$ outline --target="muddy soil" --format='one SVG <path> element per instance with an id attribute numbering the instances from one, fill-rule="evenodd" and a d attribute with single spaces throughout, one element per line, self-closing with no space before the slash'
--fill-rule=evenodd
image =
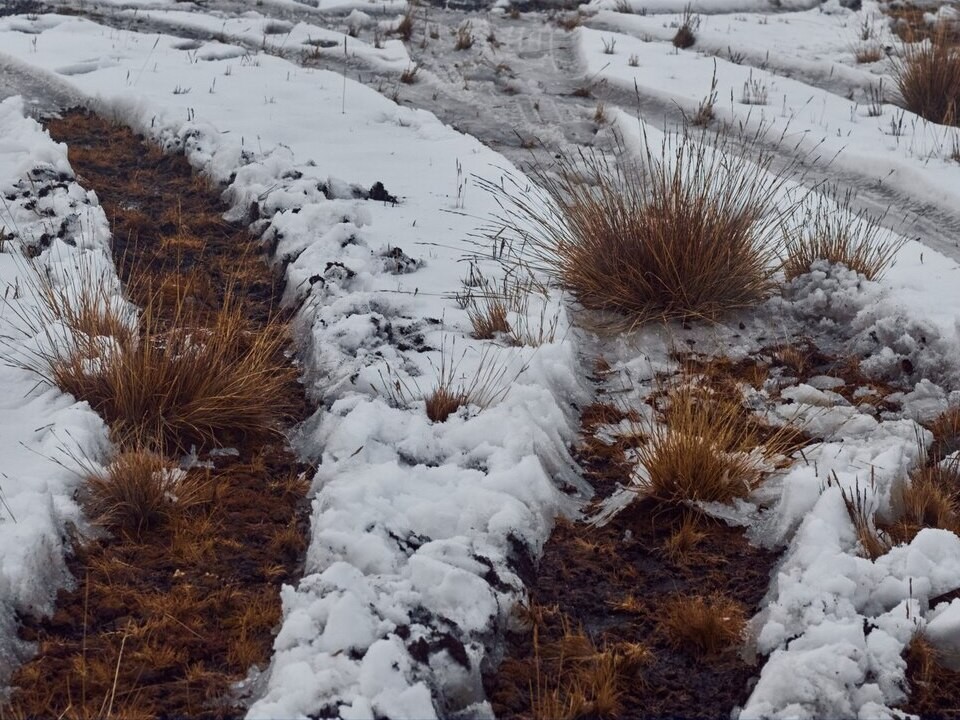
<path id="1" fill-rule="evenodd" d="M 237 443 L 232 449 L 201 448 L 192 475 L 200 474 L 205 493 L 201 501 L 163 526 L 143 532 L 77 537 L 69 565 L 77 586 L 59 594 L 56 613 L 46 621 L 23 617 L 21 636 L 38 645 L 38 655 L 14 675 L 11 714 L 15 717 L 168 717 L 223 718 L 243 715 L 243 688 L 234 687 L 255 666 L 266 669 L 281 614 L 279 587 L 298 578 L 306 545 L 308 468 L 300 463 L 279 433 L 267 440 L 226 439 Z M 183 155 L 167 155 L 128 129 L 76 110 L 48 124 L 53 139 L 69 144 L 69 158 L 82 186 L 96 191 L 113 229 L 115 261 L 134 303 L 161 286 L 190 296 L 189 302 L 216 311 L 230 286 L 252 327 L 276 314 L 283 286 L 244 227 L 223 222 L 219 192 L 194 174 Z M 309 408 L 298 383 L 290 382 L 281 401 L 292 408 L 291 424 L 307 416 Z"/>

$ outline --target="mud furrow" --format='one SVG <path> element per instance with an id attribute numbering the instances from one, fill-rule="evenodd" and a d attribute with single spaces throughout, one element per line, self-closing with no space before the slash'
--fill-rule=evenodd
<path id="1" fill-rule="evenodd" d="M 109 525 L 87 537 L 76 537 L 69 567 L 76 580 L 75 589 L 59 593 L 55 615 L 45 620 L 23 619 L 22 637 L 37 644 L 38 654 L 15 674 L 10 712 L 14 717 L 100 718 L 105 707 L 121 717 L 234 717 L 242 714 L 243 698 L 235 684 L 246 679 L 251 666 L 267 667 L 280 614 L 280 584 L 294 582 L 300 573 L 307 521 L 306 472 L 278 432 L 258 436 L 226 429 L 213 442 L 194 447 L 179 464 L 196 490 L 186 505 L 182 497 L 169 500 L 185 507 L 152 527 L 118 528 Z M 68 144 L 70 161 L 82 184 L 96 191 L 111 223 L 115 261 L 130 298 L 143 307 L 159 292 L 180 298 L 160 311 L 185 303 L 197 309 L 194 318 L 216 313 L 229 302 L 236 303 L 253 333 L 275 315 L 282 287 L 243 227 L 223 222 L 216 190 L 194 175 L 184 156 L 165 154 L 128 130 L 82 112 L 71 112 L 48 125 L 53 138 Z M 290 409 L 289 422 L 305 418 L 308 408 L 293 372 L 276 404 Z M 178 448 L 168 448 L 172 468 L 177 466 Z M 116 436 L 121 454 L 129 440 Z M 165 316 L 154 322 L 173 323 Z"/>

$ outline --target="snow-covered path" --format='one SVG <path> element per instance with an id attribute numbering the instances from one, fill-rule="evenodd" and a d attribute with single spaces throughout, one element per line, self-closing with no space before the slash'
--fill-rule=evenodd
<path id="1" fill-rule="evenodd" d="M 364 54 L 333 52 L 309 59 L 309 64 L 342 73 L 412 107 L 427 109 L 450 126 L 475 137 L 521 167 L 578 146 L 609 147 L 610 127 L 593 121 L 599 102 L 611 116 L 616 108 L 661 128 L 677 128 L 692 111 L 675 98 L 639 85 L 611 81 L 609 67 L 614 61 L 623 65 L 627 52 L 602 57 L 596 66 L 584 57 L 583 43 L 600 29 L 650 38 L 648 31 L 675 19 L 670 15 L 645 17 L 604 11 L 586 19 L 587 27 L 564 31 L 543 11 L 512 18 L 499 12 L 470 12 L 423 7 L 414 12 L 414 35 L 406 45 L 410 63 L 388 67 Z M 955 259 L 960 259 L 960 209 L 947 198 L 938 198 L 897 165 L 880 159 L 870 163 L 833 157 L 838 147 L 819 153 L 792 152 L 792 142 L 778 142 L 779 130 L 765 148 L 780 155 L 780 166 L 797 165 L 808 187 L 828 182 L 841 193 L 854 192 L 854 206 L 880 214 L 892 207 L 884 221 L 892 229 Z M 779 66 L 759 51 L 742 55 L 744 66 L 762 66 L 775 75 L 781 72 L 809 85 L 809 91 L 862 96 L 875 74 L 822 58 L 805 66 L 787 54 Z M 211 38 L 219 31 L 187 22 L 183 13 L 122 9 L 126 6 L 163 8 L 164 2 L 111 3 L 97 8 L 103 22 L 144 32 L 161 31 L 193 38 Z M 348 31 L 356 2 L 319 10 L 297 3 L 274 0 L 258 8 L 267 18 Z M 205 9 L 231 18 L 242 14 L 247 5 L 236 0 L 218 0 Z M 467 22 L 475 44 L 467 51 L 455 51 L 453 36 Z M 410 85 L 399 82 L 400 69 L 418 66 L 417 81 Z M 398 16 L 402 9 L 378 5 L 373 20 Z M 706 42 L 705 52 L 722 58 L 722 39 Z M 258 51 L 264 43 L 249 36 L 230 39 Z M 714 27 L 740 15 L 718 13 L 710 18 Z M 706 62 L 698 80 L 705 94 L 710 82 Z M 783 19 L 789 12 L 769 10 L 769 16 Z M 368 27 L 359 37 L 369 43 L 372 32 Z M 279 51 L 286 51 L 281 34 L 275 41 Z M 927 162 L 920 156 L 914 164 L 921 171 Z M 807 148 L 819 139 L 811 133 Z M 691 84 L 679 78 L 681 88 Z"/>

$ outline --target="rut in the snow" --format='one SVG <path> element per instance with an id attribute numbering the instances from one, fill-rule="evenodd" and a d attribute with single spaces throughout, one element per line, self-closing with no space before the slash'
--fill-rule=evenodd
<path id="1" fill-rule="evenodd" d="M 11 714 L 16 717 L 230 717 L 240 715 L 243 701 L 232 684 L 245 679 L 252 666 L 266 667 L 281 612 L 279 588 L 296 579 L 304 550 L 306 471 L 288 447 L 280 426 L 305 418 L 308 407 L 288 357 L 279 301 L 282 285 L 243 226 L 224 222 L 217 191 L 194 174 L 183 155 L 167 155 L 131 131 L 91 114 L 75 111 L 49 123 L 52 138 L 68 144 L 70 161 L 82 185 L 96 191 L 112 225 L 114 258 L 130 300 L 142 309 L 137 337 L 119 345 L 129 367 L 116 360 L 92 382 L 67 367 L 60 371 L 79 383 L 74 391 L 103 415 L 112 429 L 118 452 L 105 474 L 93 473 L 83 492 L 89 514 L 103 526 L 102 534 L 76 538 L 70 568 L 77 583 L 59 595 L 54 617 L 41 621 L 24 618 L 21 636 L 38 644 L 38 655 L 14 675 Z M 146 373 L 155 380 L 156 388 L 132 388 Z"/>

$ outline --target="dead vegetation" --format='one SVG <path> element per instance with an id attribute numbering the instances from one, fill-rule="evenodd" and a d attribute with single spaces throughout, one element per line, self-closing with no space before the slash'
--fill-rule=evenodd
<path id="1" fill-rule="evenodd" d="M 639 643 L 619 643 L 598 648 L 582 629 L 574 629 L 568 618 L 560 617 L 559 621 L 563 628 L 562 635 L 555 640 L 540 643 L 540 631 L 547 615 L 557 616 L 559 611 L 555 609 L 538 608 L 527 612 L 534 618 L 533 635 L 533 649 L 535 661 L 535 674 L 530 680 L 532 698 L 530 717 L 536 720 L 574 720 L 587 717 L 616 717 L 622 712 L 621 697 L 629 685 L 642 681 L 642 670 L 650 658 L 650 651 Z M 530 671 L 528 667 L 516 666 L 516 671 L 525 674 Z"/>
<path id="2" fill-rule="evenodd" d="M 548 205 L 515 187 L 487 186 L 505 209 L 497 232 L 502 235 L 505 228 L 518 239 L 532 266 L 552 277 L 585 308 L 615 313 L 633 324 L 655 319 L 717 318 L 725 312 L 759 303 L 773 291 L 784 219 L 774 200 L 786 177 L 771 171 L 769 156 L 738 151 L 726 156 L 729 141 L 699 133 L 669 138 L 658 151 L 649 150 L 640 166 L 612 157 L 590 152 L 559 159 L 554 167 L 534 173 L 549 195 Z"/>
<path id="3" fill-rule="evenodd" d="M 909 480 L 901 484 L 893 499 L 897 521 L 885 527 L 886 532 L 894 543 L 909 543 L 922 528 L 941 528 L 960 535 L 960 467 L 954 462 L 947 465 L 923 463 L 911 473 Z"/>
<path id="4" fill-rule="evenodd" d="M 455 345 L 442 348 L 439 368 L 435 368 L 436 378 L 433 388 L 423 396 L 426 415 L 432 422 L 444 422 L 462 407 L 473 406 L 484 408 L 503 398 L 509 389 L 508 367 L 497 360 L 495 348 L 486 348 L 477 359 L 468 376 L 461 368 L 467 351 L 455 356 Z"/>
<path id="5" fill-rule="evenodd" d="M 744 406 L 740 399 L 687 379 L 666 390 L 664 396 L 666 406 L 662 411 L 665 422 L 656 424 L 647 431 L 647 440 L 635 450 L 638 466 L 633 486 L 640 495 L 662 503 L 679 505 L 695 502 L 726 502 L 749 495 L 772 469 L 780 457 L 794 449 L 797 431 L 789 425 L 762 433 L 760 424 Z"/>
<path id="6" fill-rule="evenodd" d="M 904 241 L 883 227 L 883 216 L 878 217 L 863 211 L 855 211 L 852 206 L 852 196 L 848 193 L 841 196 L 828 194 L 820 197 L 813 206 L 805 209 L 806 220 L 798 234 L 792 236 L 787 242 L 783 265 L 785 275 L 788 280 L 808 272 L 816 261 L 842 264 L 872 280 L 879 279 L 895 259 Z"/>
<path id="7" fill-rule="evenodd" d="M 81 494 L 81 500 L 89 516 L 94 521 L 110 529 L 132 533 L 138 536 L 209 498 L 208 488 L 212 485 L 207 473 L 184 471 L 162 454 L 143 449 L 124 450 L 115 455 L 105 469 L 89 473 Z"/>
<path id="8" fill-rule="evenodd" d="M 455 35 L 454 49 L 458 51 L 464 51 L 473 47 L 474 41 L 474 37 L 472 31 L 472 26 L 470 22 L 466 21 L 457 28 Z"/>
<path id="9" fill-rule="evenodd" d="M 303 548 L 305 473 L 286 447 L 279 423 L 304 417 L 306 406 L 284 352 L 287 335 L 276 310 L 280 290 L 244 229 L 222 221 L 217 192 L 195 178 L 185 157 L 165 155 L 128 130 L 86 113 L 72 112 L 49 124 L 52 137 L 69 145 L 72 166 L 96 191 L 112 224 L 114 259 L 131 304 L 119 302 L 115 289 L 91 266 L 74 274 L 75 284 L 65 286 L 41 271 L 34 290 L 42 300 L 40 314 L 26 322 L 55 318 L 64 332 L 32 357 L 19 358 L 43 378 L 90 402 L 108 421 L 117 453 L 103 465 L 85 460 L 85 483 L 77 498 L 104 532 L 75 537 L 69 567 L 78 585 L 59 594 L 52 618 L 22 617 L 21 638 L 37 644 L 38 656 L 20 667 L 11 680 L 13 691 L 0 716 L 78 718 L 181 716 L 203 718 L 231 716 L 239 711 L 230 689 L 255 664 L 266 665 L 280 613 L 279 584 L 294 581 Z"/>
<path id="10" fill-rule="evenodd" d="M 741 603 L 719 594 L 707 596 L 697 595 L 692 597 L 674 596 L 665 604 L 661 627 L 673 644 L 693 654 L 708 657 L 715 657 L 726 652 L 736 652 L 742 642 L 746 621 L 746 608 Z"/>
<path id="11" fill-rule="evenodd" d="M 157 293 L 156 300 L 138 313 L 139 337 L 118 337 L 113 345 L 92 358 L 87 339 L 75 347 L 64 343 L 51 350 L 47 379 L 78 399 L 85 400 L 106 420 L 118 438 L 133 437 L 152 446 L 188 451 L 192 445 L 207 447 L 269 436 L 280 431 L 282 422 L 290 417 L 291 407 L 283 401 L 283 390 L 296 376 L 282 354 L 288 342 L 284 326 L 277 320 L 258 327 L 250 323 L 235 300 L 228 296 L 223 306 L 208 318 L 185 299 L 172 308 L 163 307 L 163 298 Z M 84 333 L 84 328 L 70 328 L 76 335 Z"/>
<path id="12" fill-rule="evenodd" d="M 908 701 L 901 706 L 901 710 L 924 718 L 943 719 L 956 717 L 956 698 L 960 696 L 960 672 L 949 667 L 949 659 L 921 632 L 917 632 L 908 646 L 904 655 L 907 664 L 906 675 L 910 693 Z"/>
<path id="13" fill-rule="evenodd" d="M 952 32 L 942 25 L 925 39 L 906 42 L 899 55 L 894 58 L 893 75 L 904 108 L 932 122 L 947 125 L 960 125 L 960 45 Z"/>
<path id="14" fill-rule="evenodd" d="M 685 9 L 682 16 L 680 24 L 672 40 L 672 44 L 679 49 L 687 49 L 693 46 L 696 41 L 696 31 L 699 27 L 700 21 L 700 17 L 693 13 L 689 5 Z"/>

